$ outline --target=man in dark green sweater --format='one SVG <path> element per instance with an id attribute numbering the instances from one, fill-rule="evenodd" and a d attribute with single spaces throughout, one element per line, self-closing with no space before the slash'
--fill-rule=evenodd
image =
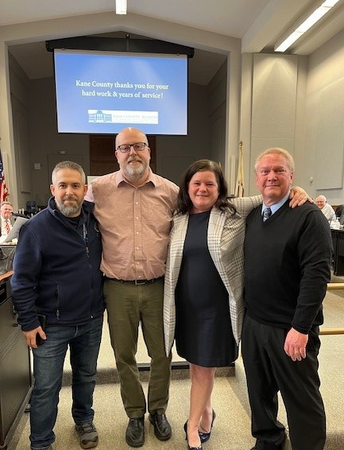
<path id="1" fill-rule="evenodd" d="M 248 217 L 245 244 L 245 299 L 246 309 L 242 337 L 242 351 L 252 415 L 252 434 L 257 440 L 252 450 L 282 450 L 285 437 L 285 427 L 277 420 L 278 406 L 277 394 L 280 390 L 287 411 L 290 439 L 293 450 L 322 450 L 325 444 L 326 432 L 326 420 L 323 402 L 319 391 L 318 356 L 320 346 L 319 327 L 323 322 L 322 304 L 330 277 L 332 246 L 330 231 L 327 221 L 319 208 L 309 203 L 294 209 L 288 207 L 288 199 L 294 172 L 293 157 L 284 149 L 275 148 L 264 151 L 257 159 L 255 167 L 257 187 L 263 196 L 263 205 L 253 210 Z"/>

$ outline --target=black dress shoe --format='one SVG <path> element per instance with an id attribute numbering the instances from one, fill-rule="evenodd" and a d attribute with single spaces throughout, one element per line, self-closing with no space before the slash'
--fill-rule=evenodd
<path id="1" fill-rule="evenodd" d="M 127 444 L 131 447 L 139 447 L 143 446 L 144 442 L 144 417 L 139 417 L 141 418 L 130 418 L 129 421 L 126 432 L 126 440 Z"/>
<path id="2" fill-rule="evenodd" d="M 155 414 L 151 414 L 149 415 L 149 419 L 152 424 L 154 428 L 154 433 L 157 438 L 158 439 L 162 441 L 166 441 L 170 439 L 172 434 L 171 426 L 170 425 L 165 414 L 161 414 L 157 413 Z"/>
<path id="3" fill-rule="evenodd" d="M 213 426 L 214 421 L 216 417 L 216 414 L 214 410 L 212 410 L 212 420 L 209 432 L 200 432 L 199 430 L 199 436 L 202 444 L 210 439 L 211 433 Z"/>
<path id="4" fill-rule="evenodd" d="M 256 445 L 250 450 L 283 450 L 285 439 L 285 435 L 281 443 L 278 444 L 266 443 L 263 442 L 258 440 L 256 443 Z"/>
<path id="5" fill-rule="evenodd" d="M 283 444 L 279 445 L 273 445 L 273 444 L 269 446 L 258 446 L 257 444 L 250 450 L 283 450 Z"/>

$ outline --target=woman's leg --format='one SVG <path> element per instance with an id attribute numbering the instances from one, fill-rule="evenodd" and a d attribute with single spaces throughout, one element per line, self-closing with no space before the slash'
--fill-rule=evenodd
<path id="1" fill-rule="evenodd" d="M 190 363 L 191 392 L 190 393 L 190 413 L 187 426 L 188 444 L 191 447 L 197 447 L 201 446 L 200 438 L 198 433 L 201 420 L 204 414 L 204 422 L 207 420 L 206 417 L 209 413 L 210 422 L 209 420 L 209 429 L 210 427 L 212 413 L 211 402 L 211 396 L 214 384 L 215 368 L 202 367 Z"/>

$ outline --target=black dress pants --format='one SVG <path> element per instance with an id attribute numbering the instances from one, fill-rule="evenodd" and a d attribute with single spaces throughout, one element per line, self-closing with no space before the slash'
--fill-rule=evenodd
<path id="1" fill-rule="evenodd" d="M 318 355 L 320 347 L 319 331 L 317 327 L 310 331 L 307 347 L 307 357 L 301 361 L 294 361 L 284 353 L 284 343 L 288 330 L 278 328 L 262 324 L 246 315 L 244 320 L 242 338 L 242 354 L 246 374 L 249 398 L 252 416 L 252 434 L 260 444 L 266 444 L 267 449 L 272 444 L 279 445 L 283 442 L 285 433 L 284 426 L 277 420 L 278 406 L 278 391 L 280 391 L 287 412 L 290 438 L 293 450 L 323 450 L 326 438 L 326 421 L 323 401 L 319 390 L 320 382 L 318 374 Z"/>

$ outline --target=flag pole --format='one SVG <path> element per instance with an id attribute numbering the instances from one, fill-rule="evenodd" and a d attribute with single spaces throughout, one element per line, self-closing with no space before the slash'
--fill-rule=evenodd
<path id="1" fill-rule="evenodd" d="M 0 203 L 6 201 L 9 194 L 6 184 L 5 179 L 4 169 L 3 164 L 1 148 L 1 136 L 0 138 Z"/>
<path id="2" fill-rule="evenodd" d="M 243 156 L 243 141 L 239 142 L 238 163 L 238 169 L 237 174 L 236 189 L 235 196 L 238 197 L 243 197 L 244 195 L 244 177 Z"/>

